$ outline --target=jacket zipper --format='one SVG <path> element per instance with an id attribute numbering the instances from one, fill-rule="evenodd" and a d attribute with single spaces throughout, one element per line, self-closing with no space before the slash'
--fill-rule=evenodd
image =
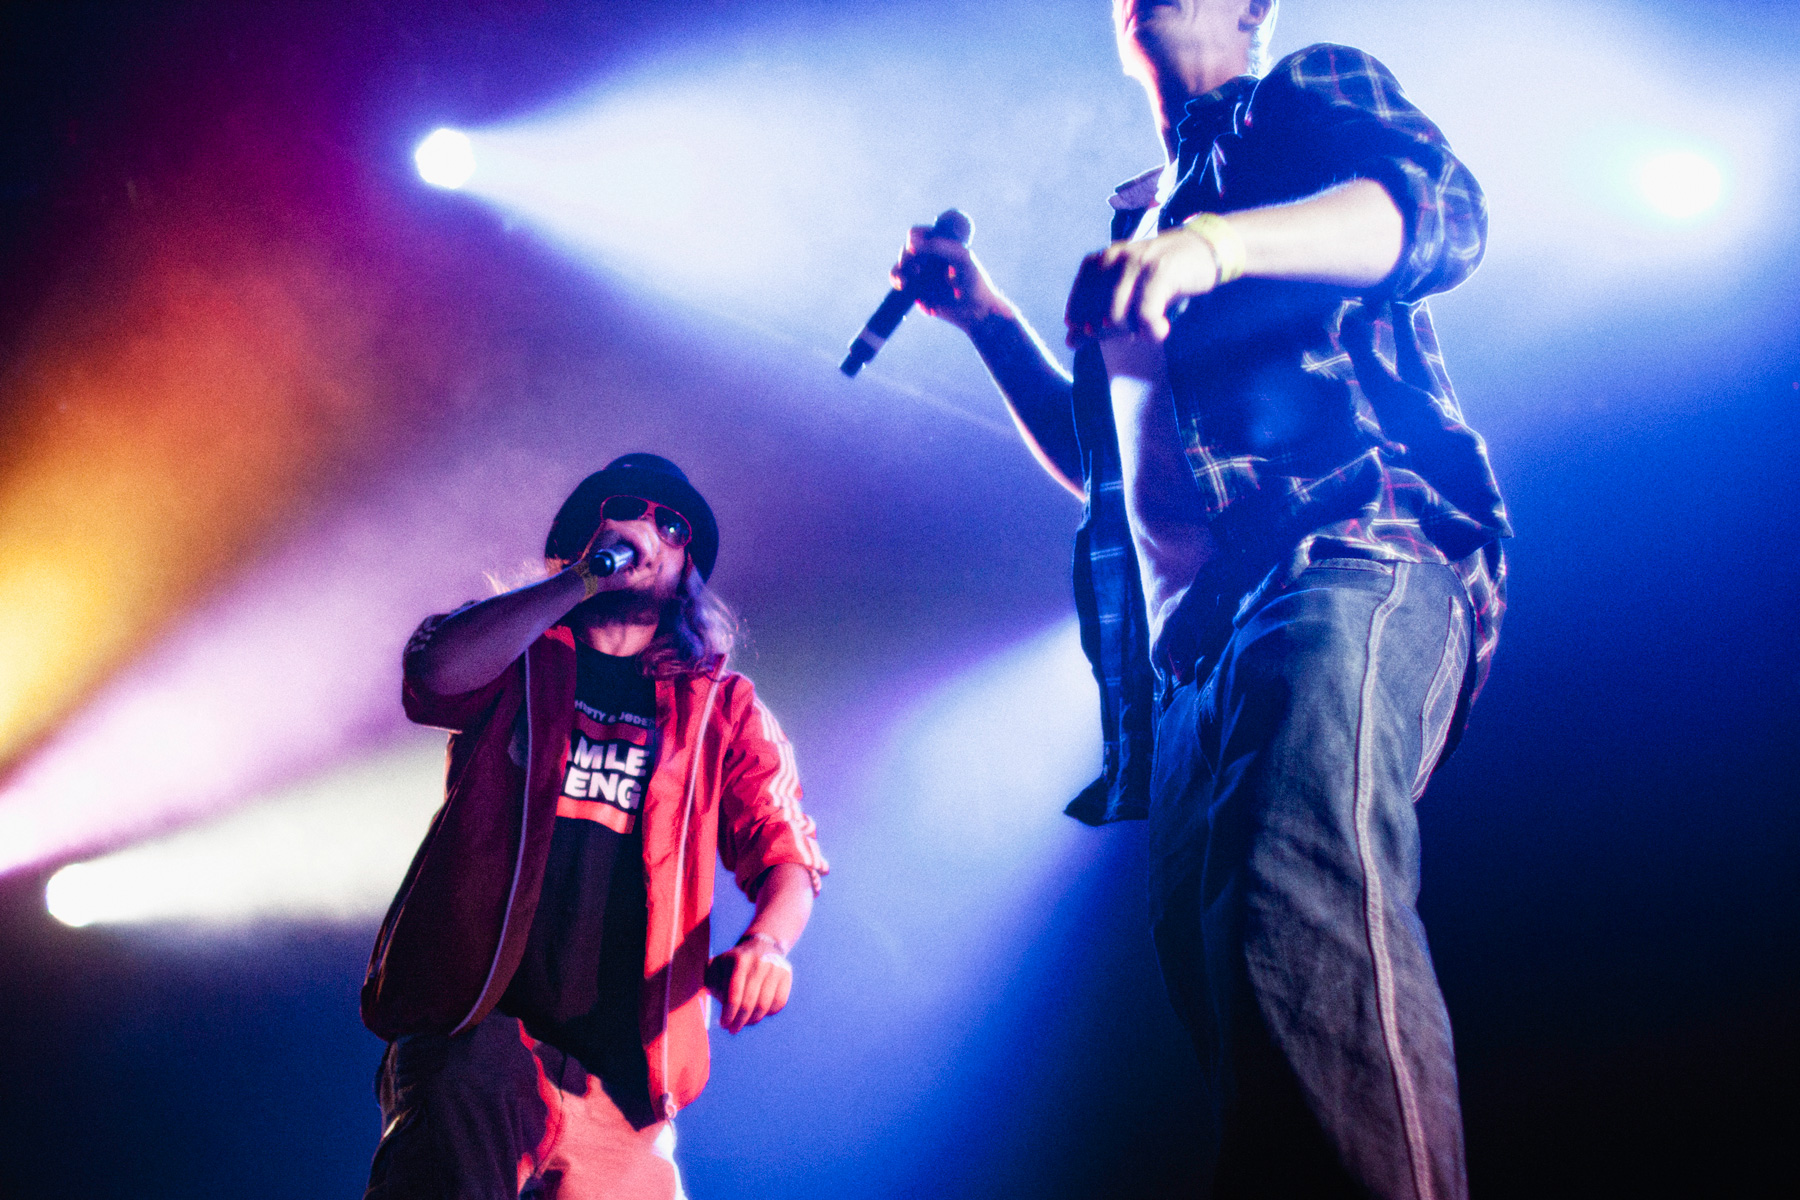
<path id="1" fill-rule="evenodd" d="M 518 849 L 506 908 L 489 971 L 470 1011 L 450 1034 L 454 1036 L 469 1029 L 483 1006 L 503 955 L 507 932 L 516 902 L 528 837 L 535 730 L 532 714 L 531 657 L 529 647 L 522 657 L 524 677 L 524 710 L 526 730 L 524 781 L 521 798 L 521 817 Z"/>
<path id="2" fill-rule="evenodd" d="M 665 977 L 663 1028 L 661 1052 L 661 1075 L 665 1088 L 660 1100 L 664 1118 L 672 1120 L 678 1110 L 669 1087 L 669 1047 L 671 1038 L 672 992 L 675 956 L 682 934 L 682 909 L 688 832 L 698 780 L 698 768 L 719 682 L 713 677 L 703 708 L 691 755 L 678 841 L 675 877 L 674 909 Z"/>

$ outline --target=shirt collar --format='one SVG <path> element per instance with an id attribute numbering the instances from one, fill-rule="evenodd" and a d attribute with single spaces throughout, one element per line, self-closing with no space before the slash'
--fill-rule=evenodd
<path id="1" fill-rule="evenodd" d="M 1256 76 L 1246 74 L 1234 78 L 1212 91 L 1188 101 L 1182 119 L 1176 128 L 1178 155 L 1184 162 L 1203 153 L 1218 137 L 1232 130 L 1234 117 L 1240 103 L 1247 99 L 1259 81 Z"/>
<path id="2" fill-rule="evenodd" d="M 1258 82 L 1258 76 L 1241 75 L 1202 96 L 1187 101 L 1183 118 L 1177 127 L 1177 147 L 1194 146 L 1201 137 L 1207 147 L 1220 135 L 1231 130 L 1238 103 L 1249 95 Z M 1148 208 L 1167 199 L 1159 193 L 1167 163 L 1147 170 L 1119 184 L 1108 201 L 1115 210 L 1130 211 Z"/>
<path id="3" fill-rule="evenodd" d="M 1118 185 L 1108 201 L 1115 210 L 1126 211 L 1145 209 L 1158 202 L 1159 184 L 1165 169 L 1164 164 L 1151 168 Z"/>

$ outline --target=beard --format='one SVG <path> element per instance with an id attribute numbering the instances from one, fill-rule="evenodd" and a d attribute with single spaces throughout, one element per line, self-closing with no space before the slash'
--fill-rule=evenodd
<path id="1" fill-rule="evenodd" d="M 665 617 L 672 617 L 678 602 L 675 596 L 663 596 L 652 590 L 627 589 L 599 593 L 583 601 L 570 610 L 567 618 L 570 622 L 605 624 L 614 622 L 637 625 L 660 624 Z"/>

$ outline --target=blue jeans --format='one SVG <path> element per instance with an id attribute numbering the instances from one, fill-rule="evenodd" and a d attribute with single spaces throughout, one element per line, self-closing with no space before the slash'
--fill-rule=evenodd
<path id="1" fill-rule="evenodd" d="M 1239 615 L 1216 669 L 1174 692 L 1157 728 L 1150 820 L 1153 922 L 1165 984 L 1200 1056 L 1216 1118 L 1210 1145 L 1217 1195 L 1465 1200 L 1467 1183 L 1450 1026 L 1417 912 L 1420 844 L 1413 806 L 1442 750 L 1468 663 L 1472 621 L 1465 592 L 1449 567 L 1329 558 Z"/>

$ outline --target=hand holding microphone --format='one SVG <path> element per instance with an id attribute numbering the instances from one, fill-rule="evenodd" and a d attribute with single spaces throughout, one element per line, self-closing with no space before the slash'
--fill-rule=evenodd
<path id="1" fill-rule="evenodd" d="M 597 577 L 609 576 L 633 564 L 638 558 L 636 549 L 628 543 L 621 543 L 617 545 L 595 549 L 585 560 L 590 571 Z"/>
<path id="2" fill-rule="evenodd" d="M 583 600 L 590 599 L 603 589 L 600 580 L 625 569 L 638 560 L 638 551 L 629 543 L 621 542 L 614 545 L 594 549 L 585 553 L 571 564 L 571 569 L 583 584 Z"/>
<path id="3" fill-rule="evenodd" d="M 933 226 L 915 226 L 890 277 L 893 288 L 852 343 L 840 369 L 853 378 L 890 337 L 915 302 L 921 304 L 926 310 L 965 329 L 987 312 L 1005 307 L 967 246 L 973 229 L 969 218 L 957 209 L 943 211 Z"/>

